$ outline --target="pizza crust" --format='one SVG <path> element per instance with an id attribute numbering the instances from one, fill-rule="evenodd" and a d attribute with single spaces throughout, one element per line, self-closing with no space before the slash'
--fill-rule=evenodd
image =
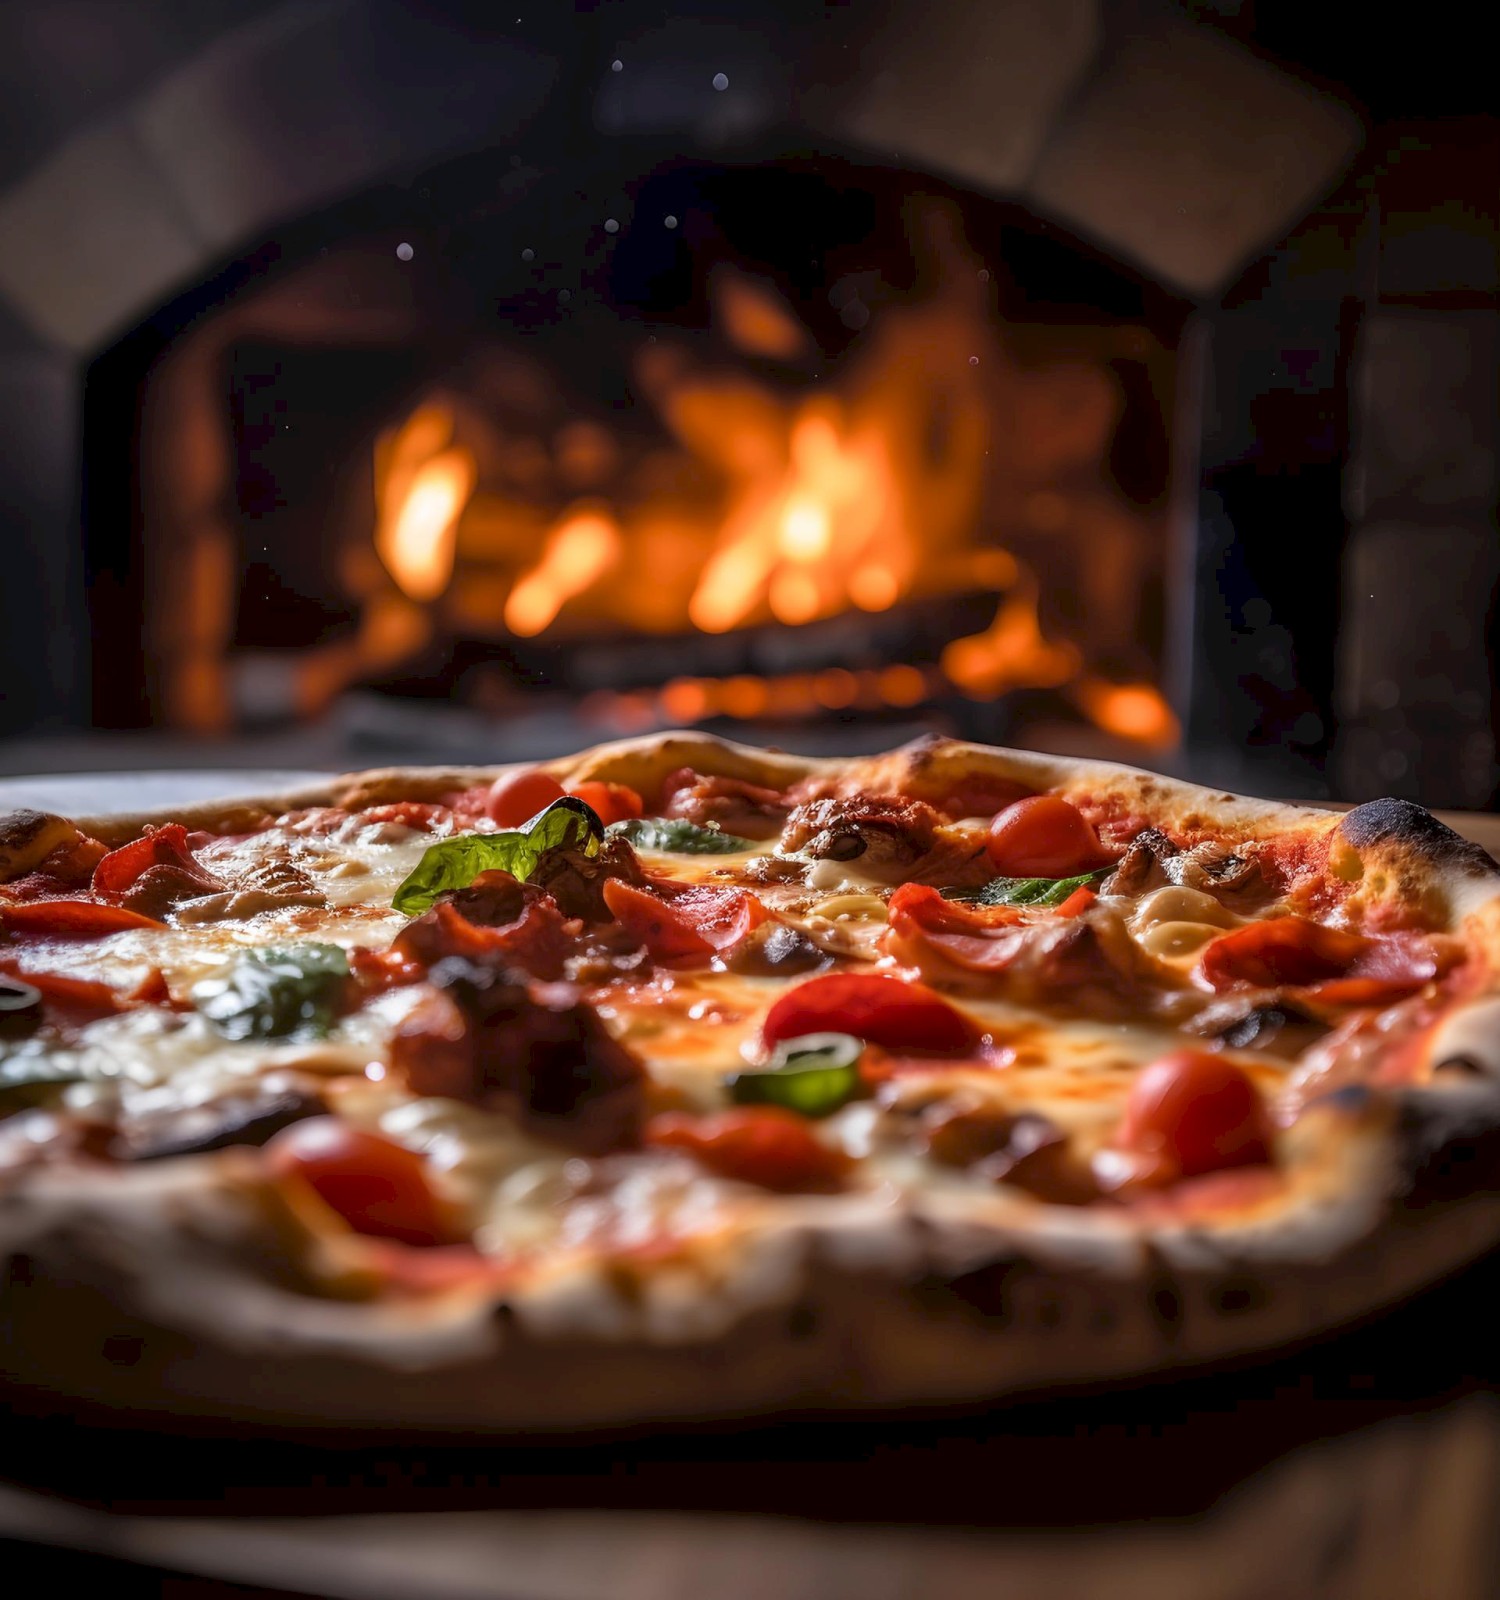
<path id="1" fill-rule="evenodd" d="M 361 1298 L 358 1240 L 341 1263 L 303 1259 L 317 1247 L 242 1150 L 139 1169 L 36 1170 L 0 1194 L 0 1379 L 128 1411 L 300 1426 L 508 1433 L 562 1431 L 791 1412 L 944 1405 L 1123 1379 L 1253 1353 L 1321 1333 L 1384 1306 L 1477 1256 L 1500 1236 L 1500 1016 L 1489 998 L 1447 1023 L 1442 1044 L 1479 1066 L 1479 1079 L 1442 1081 L 1395 1096 L 1395 1132 L 1354 1095 L 1329 1108 L 1332 1172 L 1322 1193 L 1268 1221 L 1206 1225 L 1200 1217 L 1126 1226 L 1115 1213 L 1023 1206 L 1010 1222 L 937 1205 L 878 1207 L 862 1196 L 788 1205 L 718 1258 L 713 1279 L 664 1275 L 629 1293 L 605 1270 L 499 1290 L 473 1285 L 404 1302 Z M 800 779 L 938 795 L 959 779 L 986 775 L 1110 802 L 1187 833 L 1207 826 L 1230 840 L 1274 828 L 1342 838 L 1364 858 L 1446 892 L 1459 915 L 1477 916 L 1496 907 L 1500 868 L 1434 820 L 1387 801 L 1339 815 L 1229 796 L 1119 766 L 931 740 L 867 761 L 815 760 L 750 749 L 696 734 L 669 734 L 604 746 L 546 767 L 565 784 L 596 778 L 653 790 L 679 766 L 783 787 Z M 345 775 L 285 794 L 173 811 L 170 819 L 224 833 L 293 808 L 434 797 L 489 780 L 507 768 L 399 769 Z M 80 828 L 114 844 L 159 816 L 77 818 Z"/>

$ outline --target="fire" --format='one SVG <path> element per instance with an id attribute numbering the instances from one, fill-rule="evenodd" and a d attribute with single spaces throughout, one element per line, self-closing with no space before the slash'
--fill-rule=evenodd
<path id="1" fill-rule="evenodd" d="M 383 436 L 376 448 L 377 554 L 400 588 L 413 601 L 424 603 L 436 600 L 448 586 L 454 569 L 459 518 L 474 492 L 477 470 L 473 454 L 462 446 L 451 445 L 455 421 L 451 409 L 435 404 L 418 408 L 396 432 Z"/>
<path id="2" fill-rule="evenodd" d="M 1085 676 L 1072 686 L 1071 692 L 1087 715 L 1103 730 L 1154 749 L 1169 749 L 1177 743 L 1180 736 L 1178 720 L 1159 692 L 1148 684 L 1114 684 L 1097 678 Z"/>
<path id="3" fill-rule="evenodd" d="M 655 407 L 670 439 L 649 439 L 575 417 L 550 434 L 515 416 L 545 409 L 520 379 L 504 427 L 471 397 L 425 404 L 376 444 L 377 552 L 401 593 L 384 584 L 386 604 L 418 613 L 433 626 L 514 640 L 549 634 L 717 635 L 772 622 L 799 629 L 849 612 L 875 614 L 927 598 L 992 596 L 993 619 L 985 630 L 948 641 L 934 661 L 928 611 L 913 610 L 914 624 L 839 626 L 743 654 L 702 647 L 721 674 L 598 691 L 622 728 L 923 705 L 959 694 L 981 701 L 1029 687 L 1057 689 L 1106 732 L 1157 749 L 1174 744 L 1179 728 L 1163 697 L 1146 682 L 1110 682 L 1084 669 L 1107 660 L 1133 672 L 1131 582 L 1150 537 L 1112 503 L 1103 472 L 1117 401 L 1108 374 L 1077 359 L 1029 369 L 997 331 L 986 271 L 969 253 L 952 214 L 933 207 L 917 217 L 924 294 L 878 310 L 818 384 L 794 386 L 787 363 L 822 364 L 813 331 L 770 284 L 721 266 L 709 282 L 718 343 L 661 334 L 637 347 L 635 397 Z M 1092 632 L 1055 636 L 1042 595 L 1082 601 Z M 763 677 L 736 670 L 748 662 L 813 668 Z M 1113 615 L 1123 638 L 1098 634 Z M 891 662 L 887 648 L 922 659 Z M 479 493 L 475 450 L 486 465 Z"/>
<path id="4" fill-rule="evenodd" d="M 808 329 L 797 319 L 772 288 L 727 268 L 719 268 L 714 275 L 713 287 L 716 315 L 731 343 L 748 354 L 786 360 L 805 354 L 812 343 Z"/>
<path id="5" fill-rule="evenodd" d="M 513 634 L 529 638 L 545 631 L 568 600 L 584 591 L 613 566 L 621 554 L 620 530 L 614 518 L 605 511 L 583 508 L 565 516 L 548 534 L 539 562 L 516 583 L 504 606 L 504 622 Z"/>
<path id="6" fill-rule="evenodd" d="M 977 343 L 969 305 L 941 299 L 936 305 L 890 318 L 840 390 L 815 394 L 790 407 L 749 380 L 673 374 L 662 397 L 663 413 L 685 443 L 708 456 L 730 479 L 729 503 L 714 546 L 688 604 L 689 618 L 703 632 L 723 633 L 764 613 L 788 625 L 804 624 L 853 607 L 873 613 L 887 609 L 908 593 L 958 587 L 967 578 L 965 545 L 977 513 L 988 417 L 981 384 L 965 353 Z M 928 447 L 937 417 L 942 419 L 943 450 Z"/>
<path id="7" fill-rule="evenodd" d="M 1050 642 L 1042 632 L 1038 615 L 1036 582 L 1029 574 L 1022 574 L 1015 589 L 1002 600 L 987 631 L 951 641 L 942 654 L 942 668 L 949 679 L 972 698 L 993 698 L 1015 687 L 1057 687 L 1071 680 L 1082 666 L 1079 649 L 1068 641 Z"/>

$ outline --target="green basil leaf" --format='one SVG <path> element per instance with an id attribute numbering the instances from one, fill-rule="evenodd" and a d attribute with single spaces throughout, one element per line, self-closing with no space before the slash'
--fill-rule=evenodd
<path id="1" fill-rule="evenodd" d="M 732 1073 L 725 1082 L 733 1102 L 740 1104 L 771 1104 L 814 1118 L 830 1115 L 856 1096 L 860 1088 L 859 1061 L 865 1047 L 862 1040 L 838 1033 L 818 1033 L 785 1040 L 775 1047 L 766 1066 Z"/>
<path id="2" fill-rule="evenodd" d="M 254 949 L 242 954 L 226 974 L 201 981 L 191 992 L 195 1006 L 216 1031 L 232 1041 L 280 1038 L 313 1039 L 326 1036 L 350 971 L 345 950 L 331 944 L 309 943 L 286 947 Z"/>
<path id="3" fill-rule="evenodd" d="M 1112 871 L 1113 867 L 1104 867 L 1093 872 L 1061 879 L 1041 878 L 997 878 L 976 889 L 945 889 L 941 891 L 944 898 L 981 906 L 1031 906 L 1054 907 L 1060 905 L 1080 887 L 1091 886 L 1100 881 Z"/>
<path id="4" fill-rule="evenodd" d="M 483 871 L 502 870 L 525 882 L 535 870 L 543 854 L 554 849 L 574 850 L 591 859 L 597 857 L 603 845 L 604 827 L 598 815 L 584 802 L 570 796 L 557 800 L 517 830 L 456 835 L 429 846 L 416 867 L 395 891 L 393 908 L 410 916 L 428 910 L 443 893 L 466 887 Z"/>
<path id="5" fill-rule="evenodd" d="M 726 832 L 716 826 L 704 826 L 682 819 L 652 818 L 634 818 L 612 824 L 607 831 L 612 836 L 624 838 L 634 846 L 655 851 L 680 854 L 717 854 L 738 853 L 755 847 L 755 842 Z"/>

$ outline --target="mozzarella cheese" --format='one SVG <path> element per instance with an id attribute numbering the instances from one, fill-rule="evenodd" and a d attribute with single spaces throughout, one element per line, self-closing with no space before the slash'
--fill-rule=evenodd
<path id="1" fill-rule="evenodd" d="M 340 1114 L 422 1152 L 447 1194 L 467 1212 L 481 1246 L 509 1253 L 608 1236 L 620 1241 L 718 1225 L 728 1196 L 746 1192 L 675 1156 L 612 1157 L 617 1177 L 600 1187 L 596 1166 L 529 1135 L 506 1117 L 457 1102 L 414 1098 L 387 1076 L 389 1037 L 417 991 L 396 988 L 343 1019 L 318 1043 L 228 1042 L 200 1016 L 144 1008 L 89 1024 L 74 1045 L 46 1050 L 59 1075 L 78 1077 L 64 1097 L 73 1109 L 145 1111 L 205 1103 L 254 1077 L 310 1073 L 328 1081 Z M 313 941 L 384 948 L 407 922 L 390 907 L 395 890 L 442 833 L 352 819 L 328 833 L 281 825 L 251 837 L 213 842 L 200 852 L 205 865 L 231 879 L 274 857 L 301 869 L 325 898 L 327 906 L 278 908 L 247 919 L 129 930 L 96 941 L 29 940 L 25 966 L 130 987 L 158 968 L 178 994 L 250 948 Z M 858 1183 L 897 1189 L 965 1181 L 879 1134 L 911 1102 L 960 1092 L 1004 1112 L 1041 1112 L 1089 1151 L 1109 1135 L 1138 1066 L 1183 1042 L 1166 1026 L 1059 1020 L 998 1000 L 955 998 L 985 1036 L 988 1064 L 934 1065 L 894 1082 L 883 1106 L 861 1101 L 818 1126 L 818 1133 L 862 1159 Z M 708 1111 L 725 1104 L 724 1078 L 757 1057 L 760 1019 L 787 982 L 714 970 L 616 979 L 595 996 L 600 1015 L 646 1065 L 661 1103 Z M 750 885 L 763 900 L 790 915 L 828 948 L 868 961 L 878 960 L 889 889 L 847 863 L 814 861 L 792 881 Z M 1210 938 L 1242 921 L 1206 893 L 1172 886 L 1117 908 L 1148 957 L 1185 970 Z M 733 856 L 687 857 L 642 851 L 651 869 L 683 880 L 733 884 L 764 848 Z M 1273 1093 L 1284 1068 L 1260 1056 L 1241 1056 L 1248 1070 Z M 11 1062 L 43 1049 L 33 1041 L 8 1047 Z"/>

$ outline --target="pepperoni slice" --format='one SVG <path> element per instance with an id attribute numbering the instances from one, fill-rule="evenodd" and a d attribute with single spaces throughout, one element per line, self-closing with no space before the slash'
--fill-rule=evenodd
<path id="1" fill-rule="evenodd" d="M 842 1151 L 821 1143 L 804 1118 L 779 1107 L 743 1107 L 702 1118 L 680 1112 L 660 1114 L 648 1123 L 645 1134 L 647 1144 L 685 1151 L 704 1166 L 718 1174 L 781 1192 L 816 1192 L 836 1189 L 851 1163 Z"/>
<path id="2" fill-rule="evenodd" d="M 23 970 L 12 960 L 0 961 L 0 970 L 39 992 L 46 1020 L 68 1027 L 80 1027 L 88 1023 L 132 1009 L 135 1002 L 102 982 L 50 973 L 36 973 Z"/>
<path id="3" fill-rule="evenodd" d="M 1402 997 L 1437 977 L 1448 963 L 1438 944 L 1421 934 L 1403 933 L 1370 937 L 1289 916 L 1252 923 L 1217 937 L 1204 948 L 1196 973 L 1203 985 L 1220 992 L 1242 984 L 1263 988 L 1294 987 L 1330 1004 L 1368 1005 Z"/>
<path id="4" fill-rule="evenodd" d="M 937 890 L 927 885 L 907 884 L 894 891 L 887 906 L 891 935 L 937 953 L 956 966 L 979 973 L 1002 971 L 1014 961 L 1024 944 L 1026 918 L 1019 908 L 1006 906 L 979 907 L 944 899 Z"/>
<path id="5" fill-rule="evenodd" d="M 685 886 L 675 892 L 663 884 L 659 894 L 614 879 L 607 879 L 603 887 L 604 900 L 614 918 L 658 960 L 702 959 L 732 948 L 769 914 L 755 895 L 742 891 L 708 886 Z"/>
<path id="6" fill-rule="evenodd" d="M 223 884 L 211 876 L 191 854 L 186 827 L 174 823 L 147 830 L 142 837 L 106 855 L 94 869 L 91 885 L 94 893 L 112 895 L 124 894 L 151 866 L 169 866 L 202 877 L 206 885 L 205 892 L 223 888 Z"/>
<path id="7" fill-rule="evenodd" d="M 32 901 L 0 908 L 0 923 L 7 931 L 39 937 L 78 939 L 101 938 L 125 929 L 164 927 L 160 921 L 122 907 L 83 900 L 64 899 Z"/>
<path id="8" fill-rule="evenodd" d="M 762 1028 L 762 1040 L 768 1047 L 784 1039 L 825 1032 L 843 1033 L 901 1054 L 953 1055 L 971 1053 L 979 1039 L 975 1028 L 956 1008 L 928 986 L 890 974 L 833 974 L 812 978 L 781 996 L 769 1009 Z"/>

